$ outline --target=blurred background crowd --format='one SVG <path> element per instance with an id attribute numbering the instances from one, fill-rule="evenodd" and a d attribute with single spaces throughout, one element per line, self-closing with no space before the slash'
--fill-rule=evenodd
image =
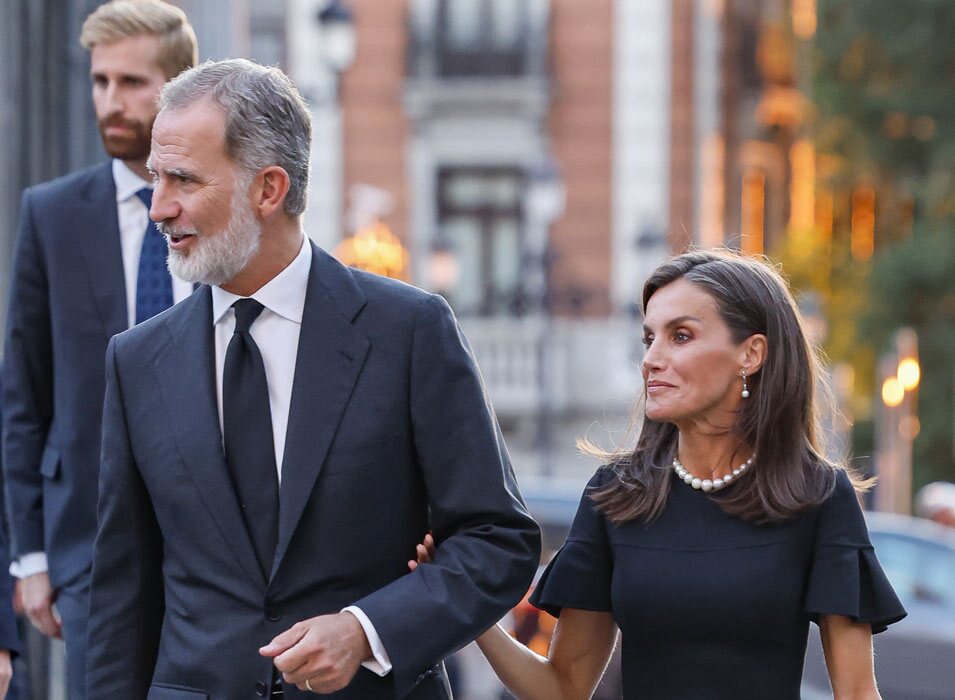
<path id="1" fill-rule="evenodd" d="M 780 263 L 824 352 L 841 412 L 828 418 L 831 452 L 880 479 L 866 504 L 876 551 L 912 616 L 876 640 L 880 682 L 886 698 L 951 698 L 955 684 L 955 528 L 955 448 L 955 47 L 955 4 L 947 0 L 208 0 L 178 0 L 197 32 L 201 59 L 243 56 L 284 68 L 294 79 L 311 107 L 315 139 L 305 232 L 344 262 L 440 292 L 449 300 L 474 348 L 530 507 L 545 529 L 545 548 L 559 546 L 593 465 L 577 455 L 577 436 L 607 447 L 625 443 L 640 385 L 641 315 L 637 302 L 645 275 L 667 256 L 691 246 L 727 246 Z M 25 187 L 104 160 L 89 94 L 88 55 L 77 42 L 80 26 L 98 0 L 4 0 L 0 7 L 0 308 L 5 308 L 20 195 Z M 37 638 L 30 649 L 35 697 L 60 697 L 61 658 Z M 466 700 L 497 698 L 500 690 L 467 648 L 458 658 L 457 691 Z M 804 697 L 827 697 L 818 646 L 811 648 Z M 523 605 L 513 615 L 521 641 L 540 640 L 536 612 Z M 612 673 L 602 692 L 614 697 Z"/>

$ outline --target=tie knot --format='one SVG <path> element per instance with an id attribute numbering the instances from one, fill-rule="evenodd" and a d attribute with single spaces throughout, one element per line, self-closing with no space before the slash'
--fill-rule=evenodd
<path id="1" fill-rule="evenodd" d="M 244 298 L 237 301 L 233 304 L 236 320 L 235 333 L 248 333 L 251 325 L 264 309 L 263 305 L 257 301 L 251 298 Z"/>
<path id="2" fill-rule="evenodd" d="M 145 187 L 136 192 L 136 196 L 143 202 L 147 209 L 147 211 L 151 208 L 151 204 L 153 195 L 153 189 Z"/>

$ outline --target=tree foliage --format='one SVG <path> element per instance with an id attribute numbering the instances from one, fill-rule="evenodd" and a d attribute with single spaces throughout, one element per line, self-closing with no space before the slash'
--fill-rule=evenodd
<path id="1" fill-rule="evenodd" d="M 909 325 L 918 332 L 923 378 L 918 401 L 922 429 L 915 443 L 915 487 L 933 479 L 954 479 L 953 426 L 955 395 L 955 41 L 955 3 L 950 0 L 868 0 L 848 3 L 843 0 L 818 0 L 818 30 L 812 45 L 814 129 L 817 150 L 834 156 L 835 167 L 825 175 L 841 203 L 832 248 L 844 248 L 851 228 L 850 192 L 862 182 L 872 186 L 877 194 L 875 244 L 876 253 L 872 262 L 854 260 L 851 256 L 832 255 L 829 313 L 832 330 L 830 353 L 853 361 L 857 370 L 874 372 L 874 357 L 889 349 L 895 329 Z M 859 383 L 871 397 L 874 382 Z"/>

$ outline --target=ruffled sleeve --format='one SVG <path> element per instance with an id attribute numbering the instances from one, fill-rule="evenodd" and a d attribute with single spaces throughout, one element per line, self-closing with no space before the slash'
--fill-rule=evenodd
<path id="1" fill-rule="evenodd" d="M 884 631 L 888 625 L 897 622 L 907 615 L 881 567 L 870 542 L 864 518 L 852 485 L 844 471 L 839 471 L 834 492 L 820 508 L 816 528 L 814 549 L 804 609 L 813 621 L 818 622 L 821 615 L 834 614 L 847 616 L 855 621 L 870 624 L 874 633 Z"/>
<path id="2" fill-rule="evenodd" d="M 564 544 L 551 561 L 542 575 L 530 599 L 532 604 L 558 618 L 563 607 L 592 611 L 611 611 L 611 581 L 613 566 L 612 554 L 607 535 L 605 519 L 597 509 L 590 495 L 593 489 L 604 485 L 613 474 L 606 468 L 601 468 L 590 481 L 582 497 L 570 532 Z"/>

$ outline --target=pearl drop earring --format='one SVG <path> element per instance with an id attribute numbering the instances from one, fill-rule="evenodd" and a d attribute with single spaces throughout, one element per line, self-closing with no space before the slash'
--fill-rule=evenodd
<path id="1" fill-rule="evenodd" d="M 745 399 L 749 398 L 750 394 L 747 384 L 746 371 L 744 368 L 741 372 L 742 382 L 743 385 L 741 393 L 741 398 Z"/>

